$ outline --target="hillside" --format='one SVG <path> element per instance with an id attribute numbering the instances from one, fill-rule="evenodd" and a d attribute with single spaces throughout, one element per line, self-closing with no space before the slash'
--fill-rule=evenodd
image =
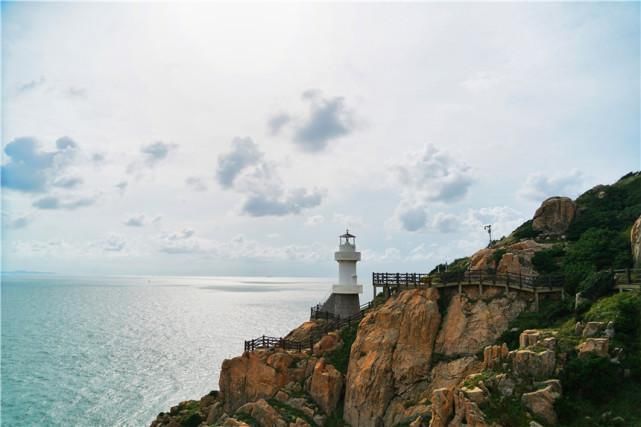
<path id="1" fill-rule="evenodd" d="M 430 281 L 414 289 L 400 290 L 388 298 L 379 295 L 361 320 L 324 335 L 310 350 L 257 349 L 223 362 L 218 390 L 196 401 L 185 401 L 158 416 L 151 426 L 273 426 L 292 427 L 315 426 L 501 426 L 505 427 L 570 426 L 641 426 L 641 292 L 635 284 L 623 293 L 618 290 L 639 279 L 635 270 L 615 272 L 641 266 L 641 173 L 629 173 L 614 184 L 595 187 L 574 200 L 559 196 L 544 201 L 533 217 L 508 235 L 473 254 L 433 270 L 434 282 L 471 270 L 486 272 L 489 276 L 508 273 L 540 278 L 542 283 L 562 283 L 563 292 L 548 293 L 537 309 L 532 294 L 497 286 L 436 289 Z M 286 338 L 304 343 L 328 326 L 325 320 L 306 321 Z"/>

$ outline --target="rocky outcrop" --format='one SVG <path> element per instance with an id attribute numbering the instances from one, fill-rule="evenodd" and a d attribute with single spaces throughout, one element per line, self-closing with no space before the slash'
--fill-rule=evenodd
<path id="1" fill-rule="evenodd" d="M 327 415 L 332 414 L 336 408 L 338 401 L 342 397 L 343 383 L 343 379 L 342 374 L 331 365 L 326 364 L 324 359 L 321 358 L 316 364 L 312 375 L 310 378 L 308 388 L 309 393 L 314 400 Z"/>
<path id="2" fill-rule="evenodd" d="M 630 236 L 634 267 L 637 268 L 641 268 L 641 215 L 635 222 L 632 227 Z"/>
<path id="3" fill-rule="evenodd" d="M 446 362 L 439 362 L 431 370 L 429 383 L 427 389 L 428 396 L 435 389 L 444 387 L 451 388 L 458 384 L 461 380 L 469 375 L 482 369 L 482 363 L 474 356 L 465 356 Z"/>
<path id="4" fill-rule="evenodd" d="M 509 322 L 514 319 L 527 308 L 527 303 L 518 297 L 513 292 L 505 296 L 494 298 L 488 301 L 481 300 L 473 301 L 464 294 L 458 294 L 452 297 L 441 329 L 436 340 L 435 352 L 449 356 L 456 355 L 469 355 L 474 354 L 482 350 L 487 346 L 494 343 L 507 327 Z"/>
<path id="5" fill-rule="evenodd" d="M 228 413 L 232 413 L 243 404 L 261 399 L 271 398 L 278 390 L 290 382 L 300 382 L 305 378 L 307 369 L 308 360 L 301 354 L 278 351 L 257 351 L 255 352 L 246 352 L 241 356 L 223 361 L 219 381 L 219 386 L 225 397 L 225 409 Z"/>
<path id="6" fill-rule="evenodd" d="M 561 235 L 566 232 L 568 228 L 574 219 L 576 214 L 576 205 L 569 197 L 552 197 L 545 200 L 535 212 L 532 224 L 533 229 L 540 232 L 545 235 Z"/>
<path id="7" fill-rule="evenodd" d="M 553 379 L 551 380 L 543 381 L 544 388 L 528 393 L 524 393 L 521 398 L 524 405 L 532 414 L 542 419 L 549 425 L 555 425 L 557 422 L 557 416 L 554 410 L 554 403 L 561 395 L 561 384 L 559 380 Z"/>
<path id="8" fill-rule="evenodd" d="M 538 352 L 528 349 L 511 351 L 509 355 L 512 362 L 514 373 L 519 376 L 537 379 L 544 379 L 549 378 L 554 373 L 556 365 L 556 356 L 554 351 L 548 349 Z"/>
<path id="9" fill-rule="evenodd" d="M 454 401 L 452 392 L 450 388 L 437 388 L 432 393 L 432 415 L 429 427 L 447 427 L 449 420 L 453 413 L 454 409 Z"/>
<path id="10" fill-rule="evenodd" d="M 590 354 L 593 354 L 600 357 L 608 357 L 609 338 L 587 338 L 585 341 L 580 343 L 577 347 L 579 357 L 585 357 Z"/>
<path id="11" fill-rule="evenodd" d="M 501 345 L 494 345 L 485 347 L 483 354 L 483 369 L 491 369 L 500 367 L 507 358 L 508 358 L 509 352 L 507 345 L 504 343 Z"/>
<path id="12" fill-rule="evenodd" d="M 263 399 L 257 400 L 259 401 L 247 403 L 240 407 L 237 411 L 239 413 L 248 415 L 254 418 L 261 426 L 280 427 L 288 427 L 287 423 L 273 407 Z"/>
<path id="13" fill-rule="evenodd" d="M 532 259 L 535 253 L 539 251 L 550 247 L 550 244 L 539 243 L 533 240 L 525 240 L 505 246 L 499 246 L 492 248 L 481 249 L 471 256 L 470 261 L 471 269 L 476 270 L 496 269 L 497 273 L 507 273 L 528 275 L 537 274 L 532 264 Z M 497 264 L 495 253 L 502 250 L 503 254 Z"/>
<path id="14" fill-rule="evenodd" d="M 437 302 L 439 295 L 437 289 L 417 289 L 403 292 L 393 299 L 388 300 L 384 305 L 369 314 L 361 321 L 356 339 L 351 349 L 350 358 L 346 381 L 344 418 L 352 427 L 378 425 L 382 423 L 388 408 L 394 398 L 408 392 L 417 381 L 428 378 L 434 343 L 441 318 Z"/>

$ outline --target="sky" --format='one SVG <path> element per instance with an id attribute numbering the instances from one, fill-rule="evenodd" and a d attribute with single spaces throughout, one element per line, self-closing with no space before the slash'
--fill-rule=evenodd
<path id="1" fill-rule="evenodd" d="M 640 128 L 640 6 L 638 2 L 596 3 L 283 3 L 279 4 L 165 3 L 2 3 L 2 270 L 46 271 L 67 274 L 109 274 L 335 276 L 337 269 L 333 256 L 340 235 L 349 227 L 363 256 L 358 268 L 362 283 L 372 271 L 427 272 L 436 264 L 471 254 L 488 243 L 484 225 L 492 223 L 495 237 L 506 235 L 531 216 L 545 198 L 556 195 L 574 197 L 597 184 L 613 182 L 629 171 L 641 169 Z"/>

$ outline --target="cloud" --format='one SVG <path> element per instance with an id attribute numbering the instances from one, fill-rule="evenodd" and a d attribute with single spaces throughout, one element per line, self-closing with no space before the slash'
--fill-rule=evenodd
<path id="1" fill-rule="evenodd" d="M 350 228 L 361 227 L 365 227 L 365 222 L 362 217 L 359 216 L 347 215 L 339 213 L 335 213 L 332 218 L 332 221 L 336 224 L 340 225 L 343 227 Z"/>
<path id="2" fill-rule="evenodd" d="M 455 215 L 447 213 L 439 212 L 433 216 L 432 223 L 432 228 L 442 233 L 452 233 L 460 229 L 460 218 Z"/>
<path id="3" fill-rule="evenodd" d="M 151 167 L 160 161 L 167 157 L 171 150 L 177 148 L 176 144 L 165 143 L 161 141 L 158 141 L 151 144 L 144 146 L 142 146 L 140 151 L 143 155 L 145 163 Z"/>
<path id="4" fill-rule="evenodd" d="M 207 191 L 208 189 L 205 180 L 199 177 L 188 177 L 185 181 L 186 185 L 192 189 L 193 190 L 199 192 Z"/>
<path id="5" fill-rule="evenodd" d="M 353 112 L 346 107 L 344 97 L 336 97 L 326 98 L 319 90 L 308 90 L 302 93 L 302 101 L 308 104 L 308 111 L 306 115 L 300 117 L 287 113 L 280 113 L 271 117 L 268 122 L 268 127 L 272 135 L 277 135 L 286 127 L 290 127 L 293 132 L 293 142 L 302 150 L 309 153 L 321 152 L 325 149 L 330 141 L 351 134 L 355 128 Z"/>
<path id="6" fill-rule="evenodd" d="M 393 170 L 402 186 L 406 200 L 422 203 L 433 202 L 455 202 L 463 198 L 474 181 L 470 173 L 469 167 L 455 160 L 447 153 L 438 149 L 432 145 L 428 145 L 421 151 L 406 154 L 404 162 L 395 166 Z"/>
<path id="7" fill-rule="evenodd" d="M 77 152 L 77 144 L 69 137 L 59 138 L 56 142 L 56 151 L 45 151 L 41 149 L 37 140 L 31 137 L 21 137 L 13 140 L 5 146 L 4 151 L 9 160 L 1 167 L 2 187 L 18 191 L 36 193 L 46 191 L 54 180 L 63 172 Z"/>
<path id="8" fill-rule="evenodd" d="M 128 182 L 126 181 L 122 181 L 115 185 L 115 186 L 120 192 L 122 194 L 124 193 L 128 186 Z"/>
<path id="9" fill-rule="evenodd" d="M 56 187 L 68 189 L 76 188 L 81 185 L 85 181 L 80 177 L 62 177 L 55 180 L 52 185 Z"/>
<path id="10" fill-rule="evenodd" d="M 275 135 L 279 134 L 283 127 L 291 122 L 292 118 L 289 114 L 285 113 L 281 113 L 273 116 L 269 119 L 268 124 L 269 129 L 271 135 Z"/>
<path id="11" fill-rule="evenodd" d="M 564 173 L 546 174 L 542 172 L 537 172 L 528 175 L 525 182 L 518 193 L 520 197 L 537 202 L 541 202 L 547 198 L 553 196 L 569 196 L 574 197 L 580 189 L 584 179 L 583 174 L 576 168 Z"/>
<path id="12" fill-rule="evenodd" d="M 398 214 L 398 218 L 401 224 L 404 229 L 411 232 L 420 230 L 426 225 L 427 217 L 426 213 L 424 208 L 420 207 L 414 207 L 410 208 L 401 210 Z"/>
<path id="13" fill-rule="evenodd" d="M 105 162 L 106 160 L 106 156 L 102 153 L 94 153 L 91 157 L 91 161 L 97 164 L 101 164 Z"/>
<path id="14" fill-rule="evenodd" d="M 125 249 L 126 243 L 122 236 L 115 234 L 110 234 L 106 239 L 102 241 L 99 245 L 104 251 L 109 252 L 121 252 Z"/>
<path id="15" fill-rule="evenodd" d="M 57 196 L 45 196 L 33 202 L 32 206 L 39 209 L 46 210 L 74 210 L 83 207 L 91 206 L 97 201 L 97 197 L 85 197 L 62 199 Z"/>
<path id="16" fill-rule="evenodd" d="M 329 141 L 349 134 L 353 129 L 353 120 L 352 113 L 346 109 L 343 97 L 324 98 L 319 91 L 310 90 L 303 93 L 303 100 L 309 102 L 309 113 L 301 125 L 296 129 L 294 137 L 295 142 L 305 151 L 310 152 L 318 152 L 325 149 Z"/>
<path id="17" fill-rule="evenodd" d="M 130 217 L 126 220 L 124 221 L 124 225 L 131 227 L 141 227 L 145 226 L 146 218 L 144 214 L 138 214 L 140 215 L 135 215 Z"/>
<path id="18" fill-rule="evenodd" d="M 243 205 L 242 210 L 251 216 L 259 217 L 262 216 L 279 216 L 291 214 L 298 214 L 304 209 L 318 206 L 322 202 L 323 196 L 323 192 L 319 190 L 315 189 L 311 191 L 301 188 L 292 189 L 285 197 L 275 197 L 271 195 L 261 194 L 254 194 L 249 196 Z"/>
<path id="19" fill-rule="evenodd" d="M 87 96 L 87 90 L 84 88 L 73 87 L 69 87 L 68 89 L 67 87 L 66 93 L 67 97 L 72 98 L 86 98 Z"/>
<path id="20" fill-rule="evenodd" d="M 230 152 L 219 156 L 216 174 L 217 180 L 223 188 L 233 190 L 245 196 L 241 209 L 243 213 L 253 217 L 272 216 L 282 216 L 290 214 L 297 214 L 305 209 L 317 206 L 321 203 L 325 194 L 324 190 L 316 189 L 309 190 L 301 187 L 287 189 L 279 176 L 276 165 L 265 160 L 264 155 L 251 138 L 235 138 L 232 142 L 232 148 Z"/>
<path id="21" fill-rule="evenodd" d="M 257 144 L 249 137 L 243 138 L 237 137 L 232 140 L 232 150 L 228 153 L 220 155 L 218 159 L 218 167 L 216 173 L 217 181 L 225 188 L 229 188 L 233 185 L 236 178 L 241 172 L 250 166 L 255 165 L 261 161 L 263 155 L 259 150 Z"/>
<path id="22" fill-rule="evenodd" d="M 308 217 L 305 222 L 306 227 L 307 226 L 315 226 L 321 224 L 325 222 L 325 219 L 323 215 L 314 215 L 309 217 Z"/>
<path id="23" fill-rule="evenodd" d="M 25 93 L 35 89 L 45 84 L 45 77 L 39 77 L 41 78 L 37 80 L 33 80 L 23 84 L 18 87 L 18 92 L 21 93 Z"/>
<path id="24" fill-rule="evenodd" d="M 29 214 L 18 216 L 14 218 L 6 218 L 5 214 L 3 216 L 7 220 L 3 221 L 3 225 L 11 229 L 18 229 L 25 228 L 33 222 L 33 215 Z"/>

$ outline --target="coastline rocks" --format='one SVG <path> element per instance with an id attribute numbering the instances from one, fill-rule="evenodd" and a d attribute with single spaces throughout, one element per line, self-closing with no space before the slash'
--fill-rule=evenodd
<path id="1" fill-rule="evenodd" d="M 452 388 L 460 382 L 464 378 L 471 374 L 482 370 L 482 364 L 473 356 L 466 356 L 447 362 L 440 362 L 433 367 L 430 374 L 430 380 L 428 386 L 428 392 L 433 392 L 433 390 L 440 388 Z"/>
<path id="2" fill-rule="evenodd" d="M 464 294 L 458 294 L 453 296 L 448 307 L 444 321 L 435 343 L 435 352 L 450 356 L 455 355 L 468 355 L 475 354 L 489 345 L 493 344 L 508 327 L 508 323 L 514 319 L 527 308 L 527 304 L 524 300 L 517 298 L 513 292 L 506 296 L 495 298 L 487 302 L 482 300 L 472 301 Z"/>
<path id="3" fill-rule="evenodd" d="M 447 427 L 449 419 L 453 413 L 454 405 L 454 401 L 452 391 L 448 388 L 437 388 L 432 393 L 432 417 L 429 426 L 432 427 Z"/>
<path id="4" fill-rule="evenodd" d="M 333 351 L 340 347 L 343 344 L 339 336 L 336 332 L 330 332 L 322 337 L 314 346 L 313 353 L 316 355 L 320 356 Z"/>
<path id="5" fill-rule="evenodd" d="M 506 342 L 501 345 L 494 345 L 485 347 L 483 354 L 483 369 L 491 369 L 496 367 L 500 367 L 503 362 L 507 359 L 509 352 Z"/>
<path id="6" fill-rule="evenodd" d="M 578 357 L 585 357 L 589 354 L 593 354 L 600 357 L 608 357 L 609 338 L 587 338 L 586 340 L 578 345 L 577 348 L 579 352 Z"/>
<path id="7" fill-rule="evenodd" d="M 264 399 L 260 399 L 254 402 L 247 403 L 237 409 L 237 413 L 246 414 L 254 418 L 262 427 L 288 427 L 287 422 L 281 418 L 280 414 L 268 403 Z"/>
<path id="8" fill-rule="evenodd" d="M 633 258 L 633 263 L 635 268 L 641 268 L 641 215 L 635 222 L 631 230 L 630 239 L 631 246 Z"/>
<path id="9" fill-rule="evenodd" d="M 245 403 L 255 401 L 262 398 L 271 398 L 281 388 L 291 382 L 299 382 L 304 379 L 308 362 L 302 353 L 288 353 L 281 351 L 256 351 L 254 352 L 245 352 L 242 356 L 224 360 L 222 366 L 219 381 L 219 387 L 225 398 L 224 407 L 226 412 L 232 413 Z"/>
<path id="10" fill-rule="evenodd" d="M 566 232 L 568 228 L 574 219 L 576 214 L 576 205 L 569 197 L 550 197 L 544 201 L 534 214 L 532 225 L 533 230 L 542 232 L 545 235 L 561 235 Z"/>
<path id="11" fill-rule="evenodd" d="M 403 292 L 368 314 L 362 319 L 355 341 L 352 345 L 346 383 L 344 418 L 352 427 L 383 425 L 387 409 L 394 397 L 410 392 L 409 388 L 421 379 L 428 379 L 434 342 L 441 319 L 438 306 L 439 292 L 435 289 L 415 289 Z"/>
<path id="12" fill-rule="evenodd" d="M 497 273 L 527 274 L 529 275 L 536 274 L 532 263 L 532 259 L 535 253 L 551 246 L 550 245 L 537 242 L 533 240 L 525 240 L 501 247 L 481 249 L 471 256 L 470 261 L 471 270 L 479 270 L 496 269 Z M 504 250 L 505 252 L 497 263 L 494 255 L 497 250 Z"/>
<path id="13" fill-rule="evenodd" d="M 322 410 L 329 415 L 333 413 L 342 395 L 343 385 L 343 379 L 342 375 L 334 366 L 326 364 L 322 357 L 316 364 L 312 376 L 310 377 L 308 390 L 310 395 Z"/>
<path id="14" fill-rule="evenodd" d="M 601 335 L 606 325 L 605 322 L 587 322 L 582 331 L 582 337 L 586 338 L 595 337 Z"/>
<path id="15" fill-rule="evenodd" d="M 547 387 L 528 393 L 524 393 L 521 398 L 524 405 L 532 414 L 541 418 L 549 425 L 555 425 L 557 422 L 557 416 L 554 410 L 554 403 L 561 395 L 561 384 L 559 380 L 553 379 L 552 380 L 548 380 L 543 383 Z"/>

